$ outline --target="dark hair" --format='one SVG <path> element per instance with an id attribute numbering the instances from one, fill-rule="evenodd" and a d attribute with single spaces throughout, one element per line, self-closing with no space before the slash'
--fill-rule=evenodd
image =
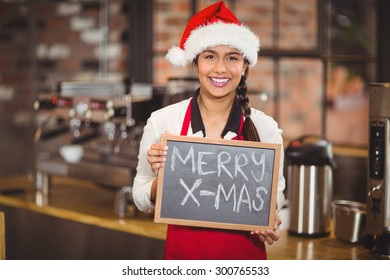
<path id="1" fill-rule="evenodd" d="M 251 109 L 249 105 L 249 98 L 247 90 L 246 78 L 247 78 L 249 71 L 247 67 L 243 76 L 242 76 L 239 84 L 236 89 L 237 93 L 237 99 L 243 113 L 245 117 L 245 120 L 241 134 L 244 140 L 260 142 L 260 138 L 257 130 L 251 118 L 250 119 Z"/>

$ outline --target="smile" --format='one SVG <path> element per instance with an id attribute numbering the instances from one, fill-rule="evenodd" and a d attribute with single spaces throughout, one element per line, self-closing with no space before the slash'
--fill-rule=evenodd
<path id="1" fill-rule="evenodd" d="M 211 83 L 215 86 L 222 87 L 220 86 L 225 86 L 228 82 L 229 84 L 230 79 L 226 78 L 214 78 L 210 77 L 210 79 Z"/>

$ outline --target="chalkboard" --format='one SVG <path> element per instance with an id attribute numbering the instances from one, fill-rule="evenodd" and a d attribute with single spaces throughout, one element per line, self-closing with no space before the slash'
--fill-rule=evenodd
<path id="1" fill-rule="evenodd" d="M 168 146 L 165 166 L 159 170 L 155 215 L 155 222 L 160 223 L 240 230 L 251 230 L 273 228 L 275 216 L 280 150 L 280 145 L 276 144 L 246 141 L 226 140 L 219 140 L 195 137 L 166 135 L 162 136 L 162 143 Z"/>

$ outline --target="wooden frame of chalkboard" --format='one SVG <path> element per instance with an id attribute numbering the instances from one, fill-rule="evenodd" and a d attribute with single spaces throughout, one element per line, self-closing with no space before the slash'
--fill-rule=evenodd
<path id="1" fill-rule="evenodd" d="M 164 167 L 159 170 L 154 222 L 159 223 L 238 230 L 260 230 L 273 228 L 275 219 L 276 202 L 280 153 L 281 145 L 277 144 L 247 141 L 227 140 L 221 140 L 164 134 L 160 142 L 168 146 L 167 158 Z"/>

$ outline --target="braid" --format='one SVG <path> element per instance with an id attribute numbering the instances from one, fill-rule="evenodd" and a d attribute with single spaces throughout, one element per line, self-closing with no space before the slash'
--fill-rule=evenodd
<path id="1" fill-rule="evenodd" d="M 241 78 L 239 85 L 237 87 L 236 92 L 237 90 L 238 103 L 240 104 L 242 112 L 246 118 L 247 117 L 250 116 L 251 110 L 251 109 L 249 106 L 249 98 L 247 92 L 246 75 L 243 75 Z"/>
<path id="2" fill-rule="evenodd" d="M 243 126 L 242 133 L 241 133 L 244 139 L 243 140 L 260 142 L 260 138 L 258 134 L 258 132 L 251 118 L 250 119 L 251 109 L 249 105 L 249 97 L 247 92 L 247 88 L 246 79 L 248 75 L 248 67 L 245 71 L 245 73 L 241 78 L 240 82 L 236 89 L 237 93 L 237 99 L 243 113 L 245 117 L 245 121 Z"/>

